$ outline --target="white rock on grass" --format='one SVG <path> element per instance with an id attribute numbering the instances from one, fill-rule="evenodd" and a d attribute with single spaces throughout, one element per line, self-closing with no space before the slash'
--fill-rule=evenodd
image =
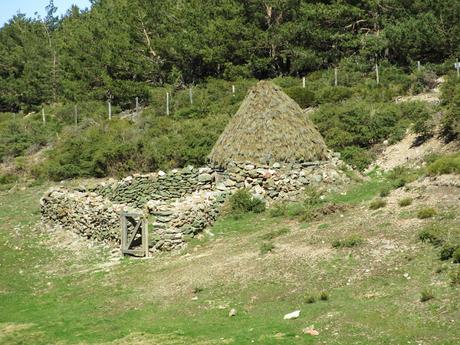
<path id="1" fill-rule="evenodd" d="M 300 310 L 295 310 L 297 311 L 294 311 L 285 315 L 284 316 L 284 320 L 297 319 L 300 315 Z"/>

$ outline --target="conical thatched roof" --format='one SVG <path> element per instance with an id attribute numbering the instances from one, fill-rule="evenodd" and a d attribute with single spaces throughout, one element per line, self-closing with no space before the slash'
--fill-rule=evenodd
<path id="1" fill-rule="evenodd" d="M 311 121 L 296 102 L 283 92 L 281 88 L 268 81 L 260 81 L 255 87 L 251 88 L 238 110 L 217 141 L 209 156 L 212 162 L 224 167 L 232 161 L 241 162 L 249 161 L 255 163 L 291 162 L 296 161 L 304 162 L 322 160 L 326 160 L 327 148 L 321 135 L 316 129 Z"/>

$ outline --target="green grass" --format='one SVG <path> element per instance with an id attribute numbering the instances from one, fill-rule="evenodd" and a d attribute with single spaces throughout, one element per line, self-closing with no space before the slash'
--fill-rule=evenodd
<path id="1" fill-rule="evenodd" d="M 131 344 L 127 337 L 140 337 L 138 343 L 185 344 L 311 344 L 319 342 L 330 344 L 394 344 L 422 342 L 432 344 L 454 344 L 460 335 L 460 330 L 450 320 L 456 317 L 460 301 L 452 263 L 446 263 L 449 268 L 434 276 L 433 272 L 439 265 L 436 252 L 429 246 L 415 246 L 416 238 L 405 237 L 412 259 L 406 259 L 408 252 L 393 251 L 377 257 L 360 247 L 359 253 L 336 251 L 330 248 L 329 239 L 340 234 L 342 239 L 348 239 L 350 232 L 367 239 L 371 235 L 367 226 L 345 226 L 341 217 L 327 216 L 328 228 L 319 231 L 308 223 L 297 223 L 288 216 L 272 217 L 265 213 L 222 218 L 209 230 L 215 235 L 193 243 L 184 254 L 163 254 L 149 260 L 125 259 L 113 267 L 93 270 L 107 261 L 107 252 L 87 248 L 80 252 L 47 246 L 41 241 L 49 236 L 32 230 L 39 219 L 38 200 L 47 185 L 0 195 L 0 344 L 47 344 L 104 343 Z M 278 245 L 271 255 L 260 256 L 259 245 L 264 236 Z M 428 285 L 436 298 L 430 303 L 419 303 L 420 288 Z M 379 228 L 375 244 L 392 231 L 395 237 L 401 230 L 392 223 L 383 230 Z M 302 329 L 313 323 L 321 334 L 315 338 L 302 334 Z M 283 321 L 283 315 L 297 309 L 301 309 L 301 316 L 295 320 Z M 5 323 L 28 326 L 11 333 L 4 332 Z M 373 193 L 360 192 L 364 205 L 379 192 L 377 187 Z M 315 244 L 302 247 L 310 237 L 319 237 Z M 229 308 L 237 308 L 238 315 L 228 318 Z M 372 223 L 392 222 L 390 219 L 372 219 Z M 446 224 L 458 224 L 457 219 L 445 219 Z M 413 279 L 407 280 L 402 276 L 407 271 Z M 345 218 L 359 216 L 358 209 L 355 216 L 346 214 Z M 282 245 L 275 242 L 283 235 Z M 237 261 L 249 255 L 248 261 Z M 316 304 L 305 297 L 312 296 Z M 370 273 L 362 273 L 371 268 Z"/>
<path id="2" fill-rule="evenodd" d="M 365 242 L 364 241 L 361 237 L 362 236 L 355 235 L 351 235 L 351 236 L 341 239 L 337 239 L 333 241 L 332 246 L 334 248 L 351 248 L 356 247 L 361 245 Z"/>
<path id="3" fill-rule="evenodd" d="M 437 210 L 431 207 L 428 207 L 418 210 L 417 214 L 417 218 L 422 219 L 432 218 L 433 217 L 437 215 Z"/>

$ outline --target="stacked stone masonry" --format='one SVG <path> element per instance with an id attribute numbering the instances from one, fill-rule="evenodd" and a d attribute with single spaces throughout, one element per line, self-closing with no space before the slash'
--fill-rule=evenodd
<path id="1" fill-rule="evenodd" d="M 78 190 L 68 190 L 64 188 L 51 189 L 41 200 L 41 209 L 43 221 L 53 226 L 59 226 L 73 231 L 85 237 L 103 242 L 117 244 L 120 238 L 120 212 L 127 211 L 140 213 L 149 219 L 149 235 L 151 251 L 180 249 L 184 246 L 188 238 L 194 237 L 215 221 L 223 204 L 228 196 L 238 189 L 248 188 L 254 196 L 264 199 L 268 205 L 280 200 L 299 200 L 308 186 L 319 185 L 329 188 L 345 183 L 348 179 L 339 168 L 343 163 L 333 154 L 328 161 L 290 164 L 280 164 L 276 163 L 271 166 L 257 166 L 249 162 L 230 163 L 225 170 L 210 167 L 196 168 L 190 167 L 145 175 L 134 175 L 119 181 L 110 180 L 93 187 L 83 187 Z"/>

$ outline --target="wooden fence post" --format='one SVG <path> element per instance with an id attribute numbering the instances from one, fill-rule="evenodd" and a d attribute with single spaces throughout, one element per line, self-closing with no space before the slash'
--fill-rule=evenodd
<path id="1" fill-rule="evenodd" d="M 235 85 L 232 85 L 232 96 L 235 96 L 236 88 L 235 90 Z"/>
<path id="2" fill-rule="evenodd" d="M 190 104 L 193 105 L 193 95 L 192 86 L 191 88 L 190 86 L 189 91 Z"/>
<path id="3" fill-rule="evenodd" d="M 302 87 L 305 88 L 306 86 L 306 79 L 304 76 L 302 79 Z"/>
<path id="4" fill-rule="evenodd" d="M 170 109 L 169 105 L 170 99 L 170 95 L 168 91 L 166 94 L 166 115 L 170 115 Z"/>
<path id="5" fill-rule="evenodd" d="M 42 121 L 45 125 L 46 122 L 46 119 L 45 112 L 44 108 L 42 108 Z"/>
<path id="6" fill-rule="evenodd" d="M 111 102 L 109 99 L 108 104 L 108 110 L 109 120 L 113 119 L 112 118 L 112 113 Z"/>
<path id="7" fill-rule="evenodd" d="M 74 107 L 74 117 L 75 125 L 79 124 L 78 123 L 78 113 L 77 104 L 75 104 Z"/>
<path id="8" fill-rule="evenodd" d="M 421 62 L 419 61 L 417 61 L 417 69 L 420 73 L 421 67 Z"/>
<path id="9" fill-rule="evenodd" d="M 380 81 L 379 74 L 379 68 L 378 64 L 375 65 L 376 79 L 377 84 L 378 86 Z"/>
<path id="10" fill-rule="evenodd" d="M 336 66 L 334 69 L 334 86 L 338 86 L 338 70 Z"/>

